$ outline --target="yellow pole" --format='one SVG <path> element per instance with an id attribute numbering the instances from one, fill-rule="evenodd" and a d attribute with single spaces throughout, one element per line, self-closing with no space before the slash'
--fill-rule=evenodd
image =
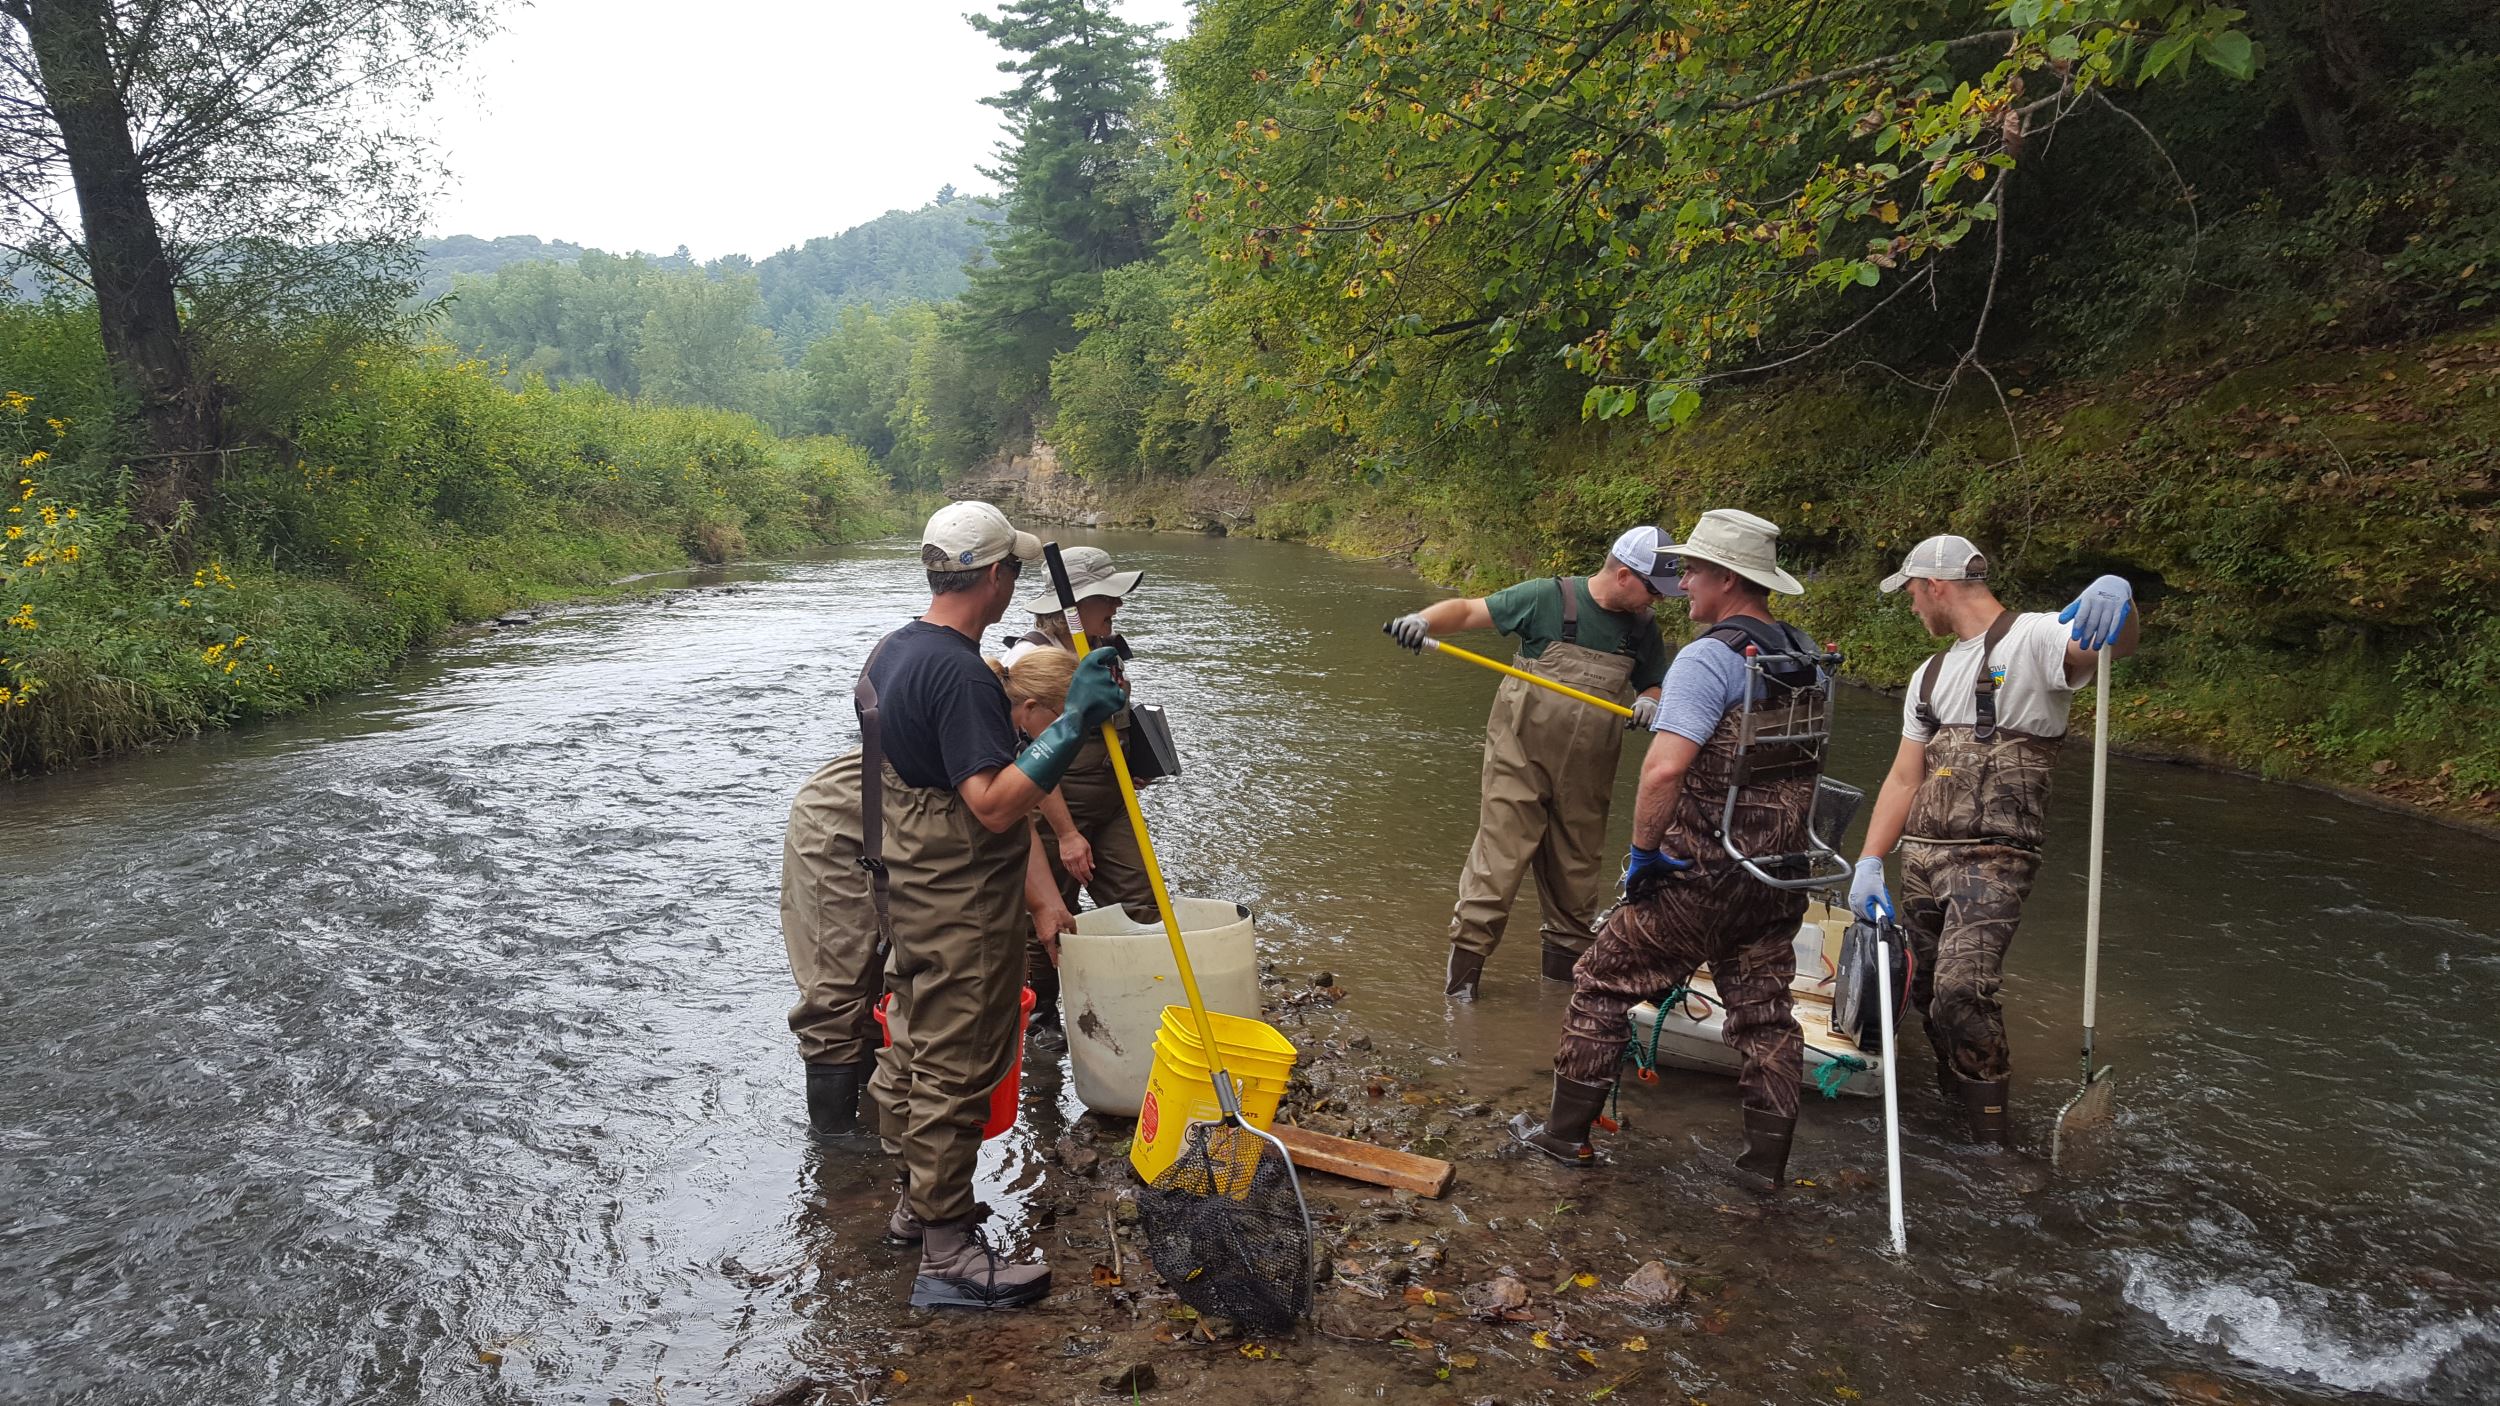
<path id="1" fill-rule="evenodd" d="M 1559 693 L 1628 719 L 1635 717 L 1633 710 L 1626 706 L 1438 640 L 1427 638 L 1426 646 L 1434 650 Z"/>
<path id="2" fill-rule="evenodd" d="M 1223 1068 L 1213 1026 L 1203 1001 L 1125 755 L 1114 724 L 1105 721 L 1101 730 L 1156 904 L 1199 1035 L 1208 1067 L 1221 1077 L 1221 1087 L 1229 1087 L 1230 1075 Z M 1057 544 L 1046 547 L 1048 563 L 1080 660 L 1090 651 Z"/>

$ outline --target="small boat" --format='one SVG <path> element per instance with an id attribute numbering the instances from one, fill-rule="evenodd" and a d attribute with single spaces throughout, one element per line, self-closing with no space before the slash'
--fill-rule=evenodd
<path id="1" fill-rule="evenodd" d="M 1881 1049 L 1861 1050 L 1853 1039 L 1832 1029 L 1832 992 L 1846 916 L 1828 909 L 1825 916 L 1807 919 L 1797 934 L 1798 970 L 1791 983 L 1794 1016 L 1804 1040 L 1803 1087 L 1829 1096 L 1882 1096 Z M 1742 1057 L 1723 1041 L 1725 1011 L 1706 965 L 1687 982 L 1661 1018 L 1659 1005 L 1645 1001 L 1628 1012 L 1632 1025 L 1631 1060 L 1646 1080 L 1654 1068 L 1669 1067 L 1734 1076 L 1742 1069 Z"/>

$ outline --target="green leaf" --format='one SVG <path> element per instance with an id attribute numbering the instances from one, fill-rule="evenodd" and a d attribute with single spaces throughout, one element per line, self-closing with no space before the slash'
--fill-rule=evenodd
<path id="1" fill-rule="evenodd" d="M 2254 45 L 2246 32 L 2226 31 L 2206 39 L 2201 50 L 2203 58 L 2235 79 L 2244 81 L 2253 77 L 2256 59 Z"/>
<path id="2" fill-rule="evenodd" d="M 1861 262 L 1857 265 L 1853 275 L 1856 283 L 1863 286 L 1874 286 L 1880 281 L 1880 272 L 1873 264 Z"/>
<path id="3" fill-rule="evenodd" d="M 2138 75 L 2138 82 L 2149 82 L 2166 70 L 2197 42 L 2198 36 L 2192 33 L 2170 34 L 2153 45 Z"/>

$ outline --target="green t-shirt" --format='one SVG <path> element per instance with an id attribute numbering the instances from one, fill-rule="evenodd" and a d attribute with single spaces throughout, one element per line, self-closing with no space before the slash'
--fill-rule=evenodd
<path id="1" fill-rule="evenodd" d="M 1668 652 L 1654 616 L 1649 611 L 1621 615 L 1599 607 L 1590 595 L 1585 578 L 1571 578 L 1578 595 L 1576 644 L 1600 653 L 1626 653 L 1634 660 L 1629 679 L 1636 693 L 1660 684 L 1668 667 Z M 1539 658 L 1549 645 L 1560 640 L 1563 629 L 1562 598 L 1552 578 L 1535 578 L 1517 584 L 1485 598 L 1494 626 L 1504 633 L 1518 638 L 1521 657 Z"/>

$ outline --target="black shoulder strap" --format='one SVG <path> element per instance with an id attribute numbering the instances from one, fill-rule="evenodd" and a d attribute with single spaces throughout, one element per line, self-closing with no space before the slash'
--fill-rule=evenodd
<path id="1" fill-rule="evenodd" d="M 1996 732 L 1996 698 L 1997 684 L 1992 666 L 1993 652 L 2009 632 L 2016 619 L 2015 613 L 2009 609 L 2003 611 L 1990 625 L 1983 638 L 1982 651 L 1974 684 L 1975 702 L 1974 739 L 1982 743 L 1992 741 Z"/>
<path id="2" fill-rule="evenodd" d="M 865 661 L 854 688 L 854 702 L 861 729 L 861 867 L 870 874 L 872 904 L 877 926 L 877 953 L 881 958 L 891 946 L 889 874 L 882 856 L 882 780 L 883 762 L 879 695 L 870 675 L 874 665 L 898 631 L 881 639 Z"/>
<path id="3" fill-rule="evenodd" d="M 1821 653 L 1814 639 L 1793 625 L 1744 615 L 1724 617 L 1703 630 L 1697 639 L 1718 639 L 1743 656 L 1749 647 L 1763 654 L 1812 655 Z M 1810 687 L 1814 681 L 1805 670 L 1792 666 L 1774 673 L 1774 680 L 1791 689 Z"/>
<path id="4" fill-rule="evenodd" d="M 1561 643 L 1576 644 L 1578 623 L 1576 579 L 1558 576 L 1553 579 L 1561 599 L 1562 620 Z"/>

